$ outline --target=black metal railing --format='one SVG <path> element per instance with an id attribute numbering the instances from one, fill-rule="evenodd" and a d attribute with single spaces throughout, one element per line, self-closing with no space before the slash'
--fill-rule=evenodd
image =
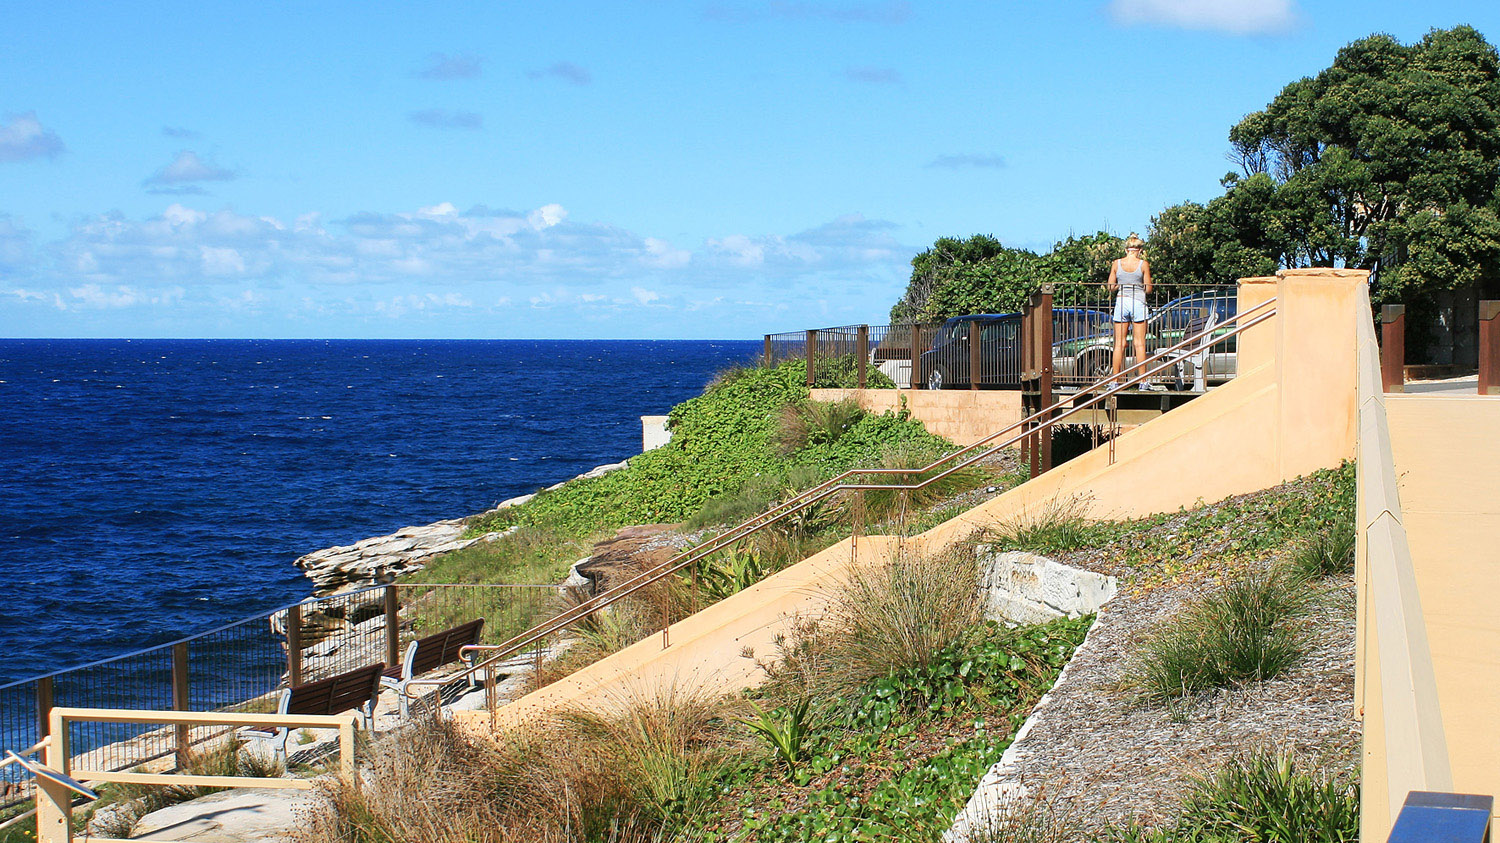
<path id="1" fill-rule="evenodd" d="M 1029 307 L 1015 312 L 958 316 L 942 322 L 844 326 L 765 335 L 763 361 L 771 365 L 794 359 L 806 361 L 808 387 L 847 385 L 926 389 L 956 388 L 983 389 L 1025 387 L 1024 334 Z M 1044 343 L 1050 349 L 1055 388 L 1069 389 L 1091 383 L 1114 371 L 1116 331 L 1122 329 L 1128 341 L 1120 364 L 1123 371 L 1142 357 L 1134 348 L 1134 329 L 1126 323 L 1118 330 L 1114 321 L 1118 294 L 1103 284 L 1047 285 L 1051 300 L 1050 333 Z M 1179 284 L 1154 288 L 1146 297 L 1145 335 L 1146 356 L 1230 319 L 1237 311 L 1237 290 L 1232 286 Z M 1197 371 L 1186 373 L 1187 363 L 1141 383 L 1148 388 L 1190 389 L 1194 373 L 1207 383 L 1221 383 L 1234 376 L 1235 342 L 1219 343 L 1192 363 Z"/>

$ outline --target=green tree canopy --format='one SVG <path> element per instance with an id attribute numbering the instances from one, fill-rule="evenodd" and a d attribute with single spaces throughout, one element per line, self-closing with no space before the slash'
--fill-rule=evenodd
<path id="1" fill-rule="evenodd" d="M 1004 246 L 991 235 L 974 235 L 968 238 L 941 238 L 912 260 L 913 271 L 906 293 L 891 310 L 891 322 L 939 321 L 959 314 L 1018 311 L 1029 296 L 1046 282 L 1061 285 L 1105 281 L 1112 259 L 1124 253 L 1119 238 L 1104 232 L 1080 237 L 1072 236 L 1058 243 L 1046 254 Z"/>
<path id="2" fill-rule="evenodd" d="M 1431 32 L 1417 44 L 1404 45 L 1387 35 L 1373 35 L 1342 48 L 1329 69 L 1287 85 L 1264 110 L 1248 115 L 1230 130 L 1230 142 L 1244 173 L 1225 177 L 1226 193 L 1208 204 L 1202 217 L 1211 232 L 1213 257 L 1204 269 L 1205 247 L 1199 247 L 1183 265 L 1218 275 L 1231 271 L 1235 258 L 1222 252 L 1244 250 L 1284 266 L 1351 266 L 1369 268 L 1381 261 L 1388 286 L 1415 296 L 1498 276 L 1500 267 L 1494 233 L 1500 226 L 1495 192 L 1500 181 L 1500 55 L 1475 29 L 1463 26 Z M 1179 239 L 1180 214 L 1158 216 L 1155 227 Z M 1481 262 L 1459 271 L 1458 261 Z"/>

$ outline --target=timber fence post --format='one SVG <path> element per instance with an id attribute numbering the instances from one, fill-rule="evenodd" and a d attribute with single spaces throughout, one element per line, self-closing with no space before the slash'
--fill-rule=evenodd
<path id="1" fill-rule="evenodd" d="M 1479 349 L 1478 372 L 1478 395 L 1491 395 L 1500 394 L 1500 300 L 1484 300 L 1479 303 Z"/>
<path id="2" fill-rule="evenodd" d="M 1404 367 L 1405 309 L 1404 305 L 1384 305 L 1381 310 L 1380 358 L 1383 392 L 1404 393 Z"/>

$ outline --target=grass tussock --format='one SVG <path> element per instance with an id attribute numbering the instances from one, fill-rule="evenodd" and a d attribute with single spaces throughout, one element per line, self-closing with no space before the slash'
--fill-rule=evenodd
<path id="1" fill-rule="evenodd" d="M 1166 621 L 1144 645 L 1127 681 L 1144 700 L 1159 702 L 1275 677 L 1301 660 L 1306 648 L 1305 632 L 1300 622 L 1309 608 L 1309 596 L 1303 580 L 1285 568 L 1276 568 L 1239 574 L 1227 580 L 1219 590 L 1206 594 Z"/>
<path id="2" fill-rule="evenodd" d="M 1214 774 L 1197 778 L 1178 818 L 1164 828 L 1146 829 L 1136 826 L 1112 829 L 1096 838 L 1107 843 L 1264 843 L 1353 843 L 1358 839 L 1359 795 L 1357 780 L 1284 753 L 1261 751 L 1235 758 Z"/>
<path id="3" fill-rule="evenodd" d="M 1017 550 L 1043 554 L 1065 553 L 1095 546 L 1111 532 L 1112 524 L 1088 520 L 1089 501 L 1083 497 L 1053 498 L 1028 508 L 996 525 L 986 533 L 984 540 L 1001 550 Z"/>
<path id="4" fill-rule="evenodd" d="M 1352 573 L 1355 565 L 1357 535 L 1353 522 L 1341 521 L 1316 533 L 1307 543 L 1297 550 L 1292 559 L 1292 566 L 1304 579 L 1313 580 Z"/>
<path id="5" fill-rule="evenodd" d="M 992 482 L 994 472 L 974 465 L 940 476 L 950 465 L 944 465 L 920 474 L 861 475 L 853 480 L 860 484 L 914 486 L 925 482 L 924 487 L 907 490 L 863 490 L 843 494 L 838 505 L 845 522 L 863 520 L 866 525 L 917 517 L 922 511 L 954 496 Z M 878 458 L 864 466 L 871 469 L 902 470 L 922 469 L 934 462 L 937 455 L 924 447 L 895 447 L 884 450 Z"/>
<path id="6" fill-rule="evenodd" d="M 836 441 L 852 428 L 866 413 L 852 397 L 832 402 L 821 402 L 807 399 L 787 404 L 782 411 L 777 443 L 781 454 L 787 457 L 809 446 Z"/>
<path id="7" fill-rule="evenodd" d="M 850 693 L 879 677 L 921 668 L 983 621 L 983 602 L 978 593 L 978 567 L 972 547 L 966 546 L 924 559 L 902 554 L 873 567 L 853 567 L 832 596 L 828 611 L 820 621 L 800 621 L 778 641 L 780 659 L 769 667 L 773 680 L 789 698 Z"/>

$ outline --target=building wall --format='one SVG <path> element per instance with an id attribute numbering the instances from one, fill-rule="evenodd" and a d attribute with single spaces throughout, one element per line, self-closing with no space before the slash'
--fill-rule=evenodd
<path id="1" fill-rule="evenodd" d="M 905 409 L 930 432 L 960 445 L 968 445 L 1021 420 L 1021 393 L 1017 390 L 994 390 L 814 389 L 810 391 L 812 400 L 831 402 L 853 397 L 867 411 L 877 413 Z"/>

